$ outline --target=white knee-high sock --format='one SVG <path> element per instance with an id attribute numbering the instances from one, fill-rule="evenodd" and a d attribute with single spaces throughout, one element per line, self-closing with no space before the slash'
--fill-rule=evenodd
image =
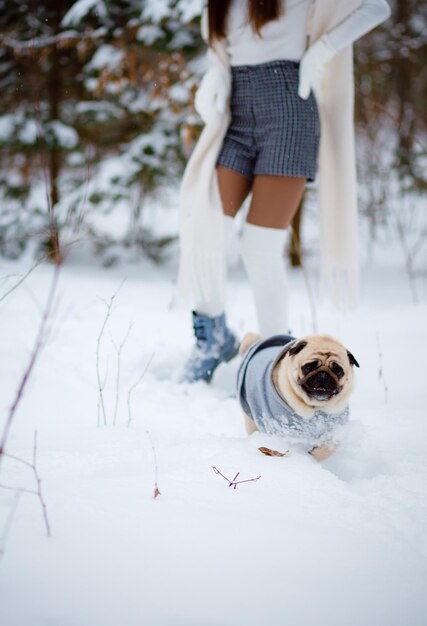
<path id="1" fill-rule="evenodd" d="M 211 293 L 208 299 L 195 303 L 195 309 L 197 313 L 211 317 L 215 317 L 223 313 L 225 309 L 225 302 L 222 294 L 218 293 Z M 224 244 L 225 254 L 227 255 L 233 238 L 234 218 L 224 215 L 223 219 L 224 237 Z"/>
<path id="2" fill-rule="evenodd" d="M 276 334 L 286 334 L 288 330 L 288 314 L 289 290 L 284 255 L 284 247 L 286 236 L 286 230 L 270 228 L 245 223 L 240 244 L 240 253 L 250 282 L 252 286 L 260 333 L 264 338 Z"/>

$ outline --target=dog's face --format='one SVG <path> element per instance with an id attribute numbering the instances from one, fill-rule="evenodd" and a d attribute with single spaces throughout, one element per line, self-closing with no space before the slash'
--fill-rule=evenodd
<path id="1" fill-rule="evenodd" d="M 281 366 L 282 372 L 279 380 L 283 381 L 287 377 L 290 387 L 302 402 L 310 407 L 322 408 L 327 411 L 333 407 L 340 408 L 345 405 L 353 387 L 353 366 L 359 366 L 355 358 L 341 343 L 329 336 L 308 336 L 300 339 L 287 351 Z"/>

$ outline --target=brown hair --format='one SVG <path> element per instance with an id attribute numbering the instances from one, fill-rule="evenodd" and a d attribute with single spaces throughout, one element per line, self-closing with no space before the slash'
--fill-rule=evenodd
<path id="1" fill-rule="evenodd" d="M 260 34 L 260 30 L 265 24 L 278 18 L 282 12 L 282 4 L 281 0 L 248 0 L 248 13 L 249 21 L 255 33 Z M 228 13 L 232 0 L 208 0 L 209 41 L 212 42 L 215 38 L 220 39 L 225 38 L 226 34 L 226 21 Z M 234 0 L 241 2 L 244 0 Z"/>

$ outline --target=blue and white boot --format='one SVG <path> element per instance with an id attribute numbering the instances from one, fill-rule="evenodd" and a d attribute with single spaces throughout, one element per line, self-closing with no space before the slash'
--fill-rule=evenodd
<path id="1" fill-rule="evenodd" d="M 214 372 L 220 363 L 229 361 L 237 355 L 239 348 L 239 342 L 236 337 L 227 326 L 224 314 L 214 317 L 199 314 L 193 310 L 193 327 L 196 340 L 196 345 L 180 377 L 180 382 L 195 382 L 201 380 L 210 382 Z"/>

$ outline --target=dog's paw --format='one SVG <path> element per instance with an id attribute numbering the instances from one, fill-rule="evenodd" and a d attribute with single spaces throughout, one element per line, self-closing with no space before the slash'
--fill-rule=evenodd
<path id="1" fill-rule="evenodd" d="M 319 462 L 325 461 L 332 456 L 339 446 L 335 444 L 330 444 L 328 445 L 324 445 L 316 447 L 309 451 L 309 454 L 315 458 Z"/>

